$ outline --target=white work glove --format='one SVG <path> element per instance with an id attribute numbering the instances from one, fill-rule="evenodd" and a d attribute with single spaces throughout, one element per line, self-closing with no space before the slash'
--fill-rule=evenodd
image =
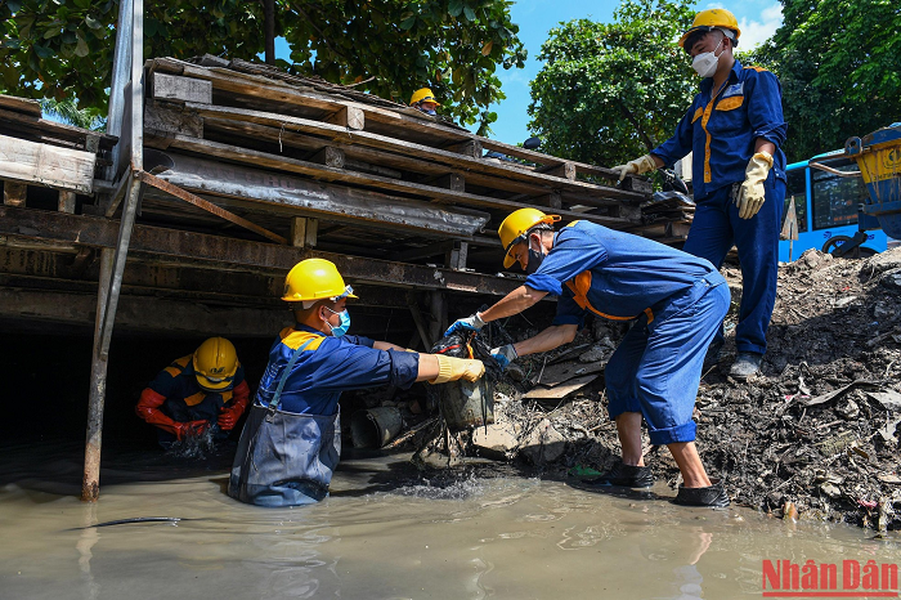
<path id="1" fill-rule="evenodd" d="M 765 182 L 773 163 L 773 158 L 769 153 L 761 151 L 754 154 L 747 165 L 745 179 L 741 186 L 735 199 L 735 204 L 738 208 L 740 219 L 749 219 L 757 214 L 765 200 Z"/>
<path id="2" fill-rule="evenodd" d="M 649 153 L 622 165 L 615 166 L 611 169 L 619 171 L 619 181 L 621 182 L 629 174 L 640 175 L 654 171 L 658 168 L 656 161 Z"/>
<path id="3" fill-rule="evenodd" d="M 487 324 L 482 319 L 480 313 L 477 312 L 468 317 L 459 319 L 456 321 L 444 332 L 444 337 L 456 332 L 462 333 L 465 332 L 478 332 Z"/>
<path id="4" fill-rule="evenodd" d="M 491 356 L 497 361 L 502 371 L 508 367 L 510 363 L 518 358 L 518 355 L 513 344 L 508 344 L 503 346 L 492 349 L 490 351 Z"/>

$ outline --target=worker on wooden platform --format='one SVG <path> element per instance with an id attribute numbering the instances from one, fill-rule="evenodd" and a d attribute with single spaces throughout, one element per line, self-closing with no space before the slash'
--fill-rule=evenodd
<path id="1" fill-rule="evenodd" d="M 431 116 L 437 116 L 437 108 L 440 106 L 430 88 L 422 88 L 413 93 L 410 103 L 411 106 Z"/>
<path id="2" fill-rule="evenodd" d="M 476 381 L 484 374 L 482 361 L 416 353 L 390 343 L 347 334 L 351 319 L 345 303 L 357 297 L 345 282 L 333 263 L 324 259 L 314 258 L 301 261 L 287 275 L 282 299 L 291 305 L 296 324 L 282 330 L 270 350 L 269 361 L 240 439 L 227 494 L 244 502 L 270 507 L 281 507 L 315 503 L 328 495 L 332 474 L 339 461 L 341 446 L 339 399 L 343 391 L 373 387 L 389 384 L 405 390 L 418 380 L 438 384 L 461 379 Z"/>
<path id="3" fill-rule="evenodd" d="M 177 359 L 159 373 L 142 393 L 136 408 L 137 415 L 158 428 L 159 442 L 164 448 L 168 448 L 175 442 L 201 435 L 211 427 L 216 428 L 215 437 L 222 440 L 234 428 L 247 406 L 250 394 L 234 345 L 227 339 L 220 337 L 212 337 L 203 342 L 194 353 Z"/>
<path id="4" fill-rule="evenodd" d="M 788 129 L 783 117 L 781 84 L 775 75 L 760 67 L 744 67 L 732 55 L 741 33 L 734 15 L 725 9 L 715 8 L 698 12 L 692 25 L 678 43 L 693 59 L 693 67 L 701 78 L 700 91 L 679 123 L 673 136 L 648 154 L 619 167 L 621 180 L 628 174 L 644 174 L 665 165 L 670 166 L 693 151 L 693 181 L 696 210 L 683 250 L 707 259 L 719 269 L 733 244 L 737 247 L 742 273 L 742 296 L 735 336 L 737 355 L 729 375 L 742 380 L 758 372 L 766 349 L 766 334 L 774 306 L 777 286 L 778 246 L 786 184 L 786 159 L 781 147 Z M 721 327 L 709 351 L 711 361 L 716 360 L 723 343 Z"/>
<path id="5" fill-rule="evenodd" d="M 622 462 L 587 486 L 649 487 L 655 482 L 650 468 L 644 465 L 641 438 L 642 415 L 648 424 L 651 444 L 668 446 L 682 474 L 683 483 L 674 502 L 685 505 L 723 507 L 730 503 L 721 482 L 709 480 L 695 446 L 696 425 L 692 418 L 705 352 L 729 306 L 730 296 L 724 279 L 708 261 L 659 243 L 585 221 L 574 221 L 556 233 L 552 227 L 561 217 L 525 207 L 510 214 L 500 225 L 499 234 L 505 253 L 504 268 L 517 264 L 528 274 L 525 283 L 486 310 L 455 322 L 447 331 L 480 330 L 486 323 L 518 314 L 550 294 L 558 297 L 557 313 L 552 325 L 532 338 L 490 351 L 503 368 L 519 356 L 548 351 L 572 341 L 589 313 L 617 321 L 635 320 L 633 325 L 607 363 L 605 374 L 610 419 L 615 420 L 622 449 Z"/>

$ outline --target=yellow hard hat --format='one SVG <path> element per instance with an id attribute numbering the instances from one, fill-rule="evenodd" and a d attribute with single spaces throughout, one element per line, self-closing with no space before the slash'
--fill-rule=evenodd
<path id="1" fill-rule="evenodd" d="M 411 99 L 410 104 L 415 105 L 420 102 L 426 101 L 435 103 L 436 105 L 441 106 L 437 101 L 430 88 L 422 88 L 413 93 Z"/>
<path id="2" fill-rule="evenodd" d="M 679 41 L 679 46 L 684 48 L 685 41 L 694 33 L 700 31 L 706 32 L 718 27 L 728 29 L 734 31 L 734 45 L 737 45 L 741 33 L 735 16 L 728 10 L 721 8 L 714 8 L 701 11 L 697 13 L 690 29 L 683 34 Z"/>
<path id="3" fill-rule="evenodd" d="M 512 255 L 511 250 L 518 242 L 522 241 L 525 234 L 528 230 L 542 223 L 551 224 L 561 221 L 560 215 L 548 215 L 537 209 L 531 208 L 523 208 L 515 211 L 506 217 L 498 229 L 498 234 L 505 252 L 504 267 L 509 268 L 514 264 L 515 260 Z"/>
<path id="4" fill-rule="evenodd" d="M 239 363 L 235 348 L 229 340 L 221 337 L 212 337 L 203 342 L 193 355 L 193 366 L 198 383 L 203 389 L 213 391 L 221 390 L 232 386 Z"/>
<path id="5" fill-rule="evenodd" d="M 335 300 L 342 298 L 356 298 L 351 287 L 346 285 L 335 264 L 328 260 L 320 258 L 310 258 L 297 263 L 289 272 L 286 278 L 284 292 L 282 300 L 289 302 L 305 302 L 331 298 Z"/>

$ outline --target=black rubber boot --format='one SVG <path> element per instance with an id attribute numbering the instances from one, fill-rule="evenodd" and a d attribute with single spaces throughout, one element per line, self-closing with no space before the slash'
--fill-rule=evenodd
<path id="1" fill-rule="evenodd" d="M 724 508 L 730 506 L 730 500 L 723 486 L 722 481 L 715 480 L 712 486 L 700 488 L 687 488 L 680 486 L 676 497 L 673 502 L 680 505 L 687 506 L 693 506 L 717 508 Z"/>
<path id="2" fill-rule="evenodd" d="M 597 478 L 593 479 L 583 479 L 582 482 L 586 487 L 606 487 L 615 486 L 635 488 L 649 488 L 653 486 L 655 480 L 650 467 L 634 466 L 626 465 L 619 461 L 611 470 Z"/>
<path id="3" fill-rule="evenodd" d="M 758 373 L 760 369 L 763 355 L 751 352 L 739 352 L 730 370 L 729 375 L 736 379 L 743 381 L 749 377 Z"/>

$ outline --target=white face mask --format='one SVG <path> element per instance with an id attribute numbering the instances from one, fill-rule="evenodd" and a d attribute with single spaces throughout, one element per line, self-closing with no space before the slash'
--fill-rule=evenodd
<path id="1" fill-rule="evenodd" d="M 708 78 L 713 76 L 716 71 L 718 63 L 718 57 L 715 53 L 719 48 L 722 43 L 722 37 L 713 51 L 701 53 L 695 56 L 692 63 L 692 68 L 703 78 Z"/>

